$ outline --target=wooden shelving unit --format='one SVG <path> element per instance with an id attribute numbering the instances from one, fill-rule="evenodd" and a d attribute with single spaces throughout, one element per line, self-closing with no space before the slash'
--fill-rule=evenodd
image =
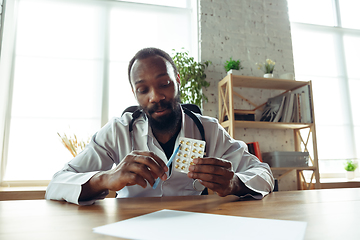
<path id="1" fill-rule="evenodd" d="M 296 169 L 298 178 L 298 188 L 302 190 L 302 184 L 300 182 L 304 183 L 306 189 L 310 189 L 312 181 L 315 177 L 315 188 L 319 189 L 320 185 L 318 163 L 318 158 L 316 136 L 313 106 L 311 81 L 299 81 L 279 79 L 273 79 L 257 77 L 241 76 L 229 74 L 218 83 L 219 109 L 219 122 L 228 132 L 233 137 L 235 137 L 236 128 L 272 129 L 291 129 L 294 133 L 295 145 L 294 147 L 295 151 L 301 151 L 303 146 L 304 151 L 309 152 L 308 146 L 312 143 L 312 157 L 310 154 L 310 165 L 306 167 L 278 168 L 271 168 L 274 170 L 283 170 L 285 174 Z M 311 105 L 313 119 L 313 123 L 296 123 L 274 122 L 250 121 L 235 121 L 234 96 L 244 100 L 253 106 L 252 112 L 253 111 L 261 110 L 266 103 L 256 104 L 246 98 L 246 89 L 251 88 L 275 90 L 283 90 L 283 92 L 291 91 L 306 85 L 310 85 Z M 312 173 L 310 181 L 307 183 L 303 173 L 304 170 L 310 170 Z M 307 137 L 303 138 L 300 133 L 300 129 L 309 129 Z M 241 94 L 233 90 L 237 87 L 239 87 L 243 90 L 240 90 Z"/>

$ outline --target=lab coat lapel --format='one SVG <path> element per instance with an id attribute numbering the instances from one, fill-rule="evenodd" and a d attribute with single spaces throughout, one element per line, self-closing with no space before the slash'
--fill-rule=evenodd
<path id="1" fill-rule="evenodd" d="M 162 148 L 153 134 L 152 130 L 149 124 L 149 122 L 147 122 L 146 127 L 147 143 L 147 147 L 149 150 L 149 151 L 153 152 L 164 161 L 165 165 L 168 161 L 168 160 Z"/>

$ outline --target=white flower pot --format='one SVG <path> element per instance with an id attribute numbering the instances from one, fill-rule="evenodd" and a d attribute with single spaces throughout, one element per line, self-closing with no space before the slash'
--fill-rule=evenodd
<path id="1" fill-rule="evenodd" d="M 349 180 L 351 180 L 355 178 L 355 172 L 353 171 L 346 171 L 346 178 Z"/>
<path id="2" fill-rule="evenodd" d="M 232 69 L 227 72 L 228 76 L 230 74 L 237 75 L 241 75 L 241 71 L 239 70 Z"/>
<path id="3" fill-rule="evenodd" d="M 264 74 L 264 78 L 273 78 L 273 74 L 269 73 L 265 73 L 267 74 Z"/>

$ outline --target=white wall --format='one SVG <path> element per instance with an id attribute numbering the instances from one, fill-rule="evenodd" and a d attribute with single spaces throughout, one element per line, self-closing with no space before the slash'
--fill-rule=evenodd
<path id="1" fill-rule="evenodd" d="M 217 84 L 226 74 L 224 67 L 225 61 L 231 57 L 236 60 L 240 59 L 244 68 L 241 75 L 252 76 L 263 76 L 263 72 L 257 69 L 256 62 L 264 62 L 266 58 L 270 58 L 276 62 L 274 76 L 279 77 L 282 73 L 294 72 L 294 66 L 292 50 L 292 46 L 287 4 L 287 0 L 200 0 L 199 17 L 200 21 L 199 33 L 201 57 L 201 61 L 210 60 L 212 64 L 207 71 L 207 81 L 210 81 L 211 86 L 204 91 L 209 100 L 204 106 L 204 115 L 212 116 L 217 118 L 218 114 L 218 92 Z M 247 142 L 258 141 L 262 151 L 287 150 L 293 150 L 293 135 L 292 131 L 245 129 L 237 129 L 235 138 L 243 140 Z M 256 103 L 262 103 L 276 93 L 264 92 L 256 90 L 248 92 L 250 99 Z M 244 109 L 251 108 L 242 101 L 235 101 L 235 107 Z M 274 138 L 277 138 L 277 144 L 272 144 Z"/>
<path id="2" fill-rule="evenodd" d="M 2 40 L 1 31 L 2 33 L 1 29 L 2 31 L 2 26 L 3 12 L 3 3 L 4 5 L 3 0 L 0 0 L 0 45 L 1 43 L 1 38 Z"/>

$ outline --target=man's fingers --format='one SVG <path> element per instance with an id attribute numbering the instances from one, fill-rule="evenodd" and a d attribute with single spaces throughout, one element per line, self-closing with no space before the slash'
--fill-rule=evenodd
<path id="1" fill-rule="evenodd" d="M 193 179 L 198 179 L 202 181 L 210 182 L 222 185 L 225 185 L 229 183 L 229 182 L 232 178 L 234 174 L 230 172 L 230 173 L 224 176 L 225 175 L 219 175 L 204 173 L 189 172 L 187 176 Z"/>
<path id="2" fill-rule="evenodd" d="M 215 191 L 215 189 L 219 189 L 220 187 L 220 185 L 212 182 L 202 181 L 200 181 L 201 184 L 207 188 L 211 189 L 211 190 Z"/>
<path id="3" fill-rule="evenodd" d="M 193 165 L 189 167 L 189 171 L 196 173 L 203 173 L 212 174 L 216 175 L 225 176 L 233 172 L 223 167 L 216 166 L 212 165 Z"/>
<path id="4" fill-rule="evenodd" d="M 168 168 L 162 159 L 155 154 L 155 153 L 147 151 L 134 151 L 133 153 L 137 154 L 138 155 L 151 157 L 150 158 L 154 161 L 163 169 L 164 169 L 165 172 L 168 171 Z"/>
<path id="5" fill-rule="evenodd" d="M 198 158 L 193 161 L 195 165 L 190 166 L 189 169 L 188 177 L 195 179 L 199 179 L 202 184 L 206 187 L 218 193 L 219 196 L 227 196 L 231 180 L 234 176 L 234 172 L 232 170 L 232 166 L 230 161 L 214 158 Z"/>
<path id="6" fill-rule="evenodd" d="M 140 152 L 136 155 L 141 156 L 145 156 L 150 157 L 146 159 L 150 160 L 151 159 L 153 161 L 157 163 L 160 167 L 160 168 L 164 169 L 165 172 L 168 171 L 168 167 L 166 165 L 163 160 L 154 153 L 153 152 L 143 151 L 144 152 Z"/>
<path id="7" fill-rule="evenodd" d="M 128 171 L 137 175 L 146 180 L 151 185 L 153 185 L 158 175 L 154 172 L 149 169 L 149 167 L 143 164 L 138 163 L 134 163 L 129 166 Z"/>
<path id="8" fill-rule="evenodd" d="M 196 179 L 200 180 L 201 184 L 215 192 L 220 196 L 226 196 L 230 194 L 233 190 L 235 185 L 233 180 L 236 176 L 232 169 L 232 165 L 229 161 L 217 158 L 198 158 L 193 161 L 195 164 L 189 167 L 189 171 L 188 176 L 189 178 Z"/>
<path id="9" fill-rule="evenodd" d="M 167 176 L 165 172 L 162 176 L 158 176 L 164 181 L 167 180 Z M 155 173 L 151 171 L 150 173 L 151 173 L 154 178 L 155 179 L 159 178 L 158 177 Z"/>
<path id="10" fill-rule="evenodd" d="M 127 185 L 128 186 L 136 185 L 140 185 L 141 187 L 146 188 L 147 184 L 147 183 L 144 179 L 144 178 L 137 174 L 135 173 L 129 172 L 125 174 L 128 175 L 123 177 L 128 178 Z"/>
<path id="11" fill-rule="evenodd" d="M 168 169 L 164 162 L 155 154 L 150 152 L 140 151 L 133 151 L 124 158 L 117 167 L 108 171 L 107 176 L 107 188 L 111 190 L 118 190 L 123 188 L 124 186 L 139 185 L 144 188 L 146 188 L 148 182 L 152 187 L 157 178 L 161 176 L 161 179 L 166 180 L 167 178 L 166 172 Z"/>
<path id="12" fill-rule="evenodd" d="M 195 179 L 200 179 L 205 181 L 214 182 L 219 182 L 221 183 L 225 181 L 228 181 L 233 177 L 234 173 L 231 169 L 232 169 L 232 167 L 231 162 L 224 160 L 213 158 L 198 158 L 194 160 L 195 164 L 190 166 L 189 168 L 189 172 L 188 176 Z"/>
<path id="13" fill-rule="evenodd" d="M 215 192 L 220 196 L 223 197 L 228 195 L 229 193 L 229 183 L 231 182 L 228 182 L 224 184 L 217 183 L 213 182 L 209 182 L 201 180 L 200 179 L 200 183 L 207 188 Z"/>
<path id="14" fill-rule="evenodd" d="M 215 158 L 206 157 L 204 158 L 197 158 L 192 161 L 197 165 L 209 165 L 223 167 L 227 169 L 231 169 L 232 167 L 232 163 L 229 161 L 219 159 Z"/>
<path id="15" fill-rule="evenodd" d="M 151 171 L 151 172 L 155 173 L 156 176 L 154 176 L 155 178 L 163 176 L 164 174 L 168 169 L 164 162 L 158 157 L 154 154 L 150 152 L 141 152 L 141 154 L 133 154 L 133 161 L 139 164 L 146 166 L 147 170 Z M 143 170 L 146 170 L 144 167 Z"/>

